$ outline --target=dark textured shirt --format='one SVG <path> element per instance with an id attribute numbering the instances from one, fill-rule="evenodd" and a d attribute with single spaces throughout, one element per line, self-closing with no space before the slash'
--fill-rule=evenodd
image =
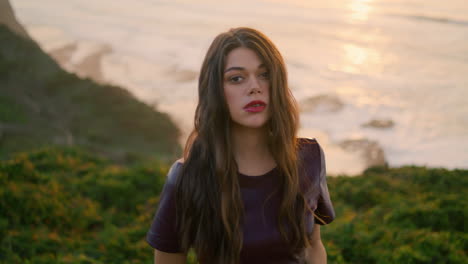
<path id="1" fill-rule="evenodd" d="M 241 264 L 258 263 L 268 263 L 286 264 L 301 263 L 301 257 L 290 253 L 278 230 L 277 219 L 281 199 L 279 190 L 280 180 L 280 173 L 277 167 L 270 171 L 260 176 L 249 176 L 238 173 L 244 210 L 243 229 L 243 245 L 240 258 Z M 301 190 L 309 205 L 314 213 L 306 212 L 307 232 L 309 236 L 312 232 L 314 223 L 323 225 L 331 222 L 336 217 L 327 187 L 325 161 L 323 151 L 315 139 L 303 139 L 299 139 L 298 157 L 303 165 L 299 170 L 300 184 Z M 182 252 L 176 230 L 175 200 L 174 199 L 176 178 L 182 168 L 182 163 L 176 161 L 169 171 L 167 179 L 160 197 L 159 207 L 155 215 L 150 229 L 147 234 L 147 242 L 154 248 L 164 252 L 173 253 L 178 253 Z"/>

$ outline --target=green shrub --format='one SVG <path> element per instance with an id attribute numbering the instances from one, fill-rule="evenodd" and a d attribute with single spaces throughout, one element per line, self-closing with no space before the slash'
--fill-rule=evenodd
<path id="1" fill-rule="evenodd" d="M 77 148 L 45 148 L 40 150 L 17 154 L 7 161 L 0 161 L 0 257 L 0 263 L 152 263 L 152 250 L 145 241 L 145 236 L 153 217 L 168 168 L 167 164 L 154 162 L 131 166 L 117 165 Z M 330 263 L 467 263 L 468 239 L 465 221 L 468 207 L 465 197 L 468 171 L 433 169 L 418 167 L 402 167 L 398 168 L 371 168 L 361 176 L 351 177 L 329 177 L 328 182 L 337 217 L 333 223 L 322 227 L 322 237 Z M 196 263 L 195 253 L 190 250 L 187 263 Z"/>
<path id="2" fill-rule="evenodd" d="M 156 162 L 132 167 L 123 167 L 115 165 L 75 148 L 47 148 L 40 150 L 16 155 L 10 160 L 0 162 L 0 181 L 3 185 L 0 194 L 0 262 L 41 263 L 150 263 L 152 252 L 144 240 L 145 235 L 157 205 L 157 195 L 161 190 L 168 166 Z"/>

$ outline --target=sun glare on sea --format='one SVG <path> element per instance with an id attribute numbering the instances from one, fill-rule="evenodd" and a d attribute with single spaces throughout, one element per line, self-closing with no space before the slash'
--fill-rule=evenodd
<path id="1" fill-rule="evenodd" d="M 381 70 L 383 59 L 379 51 L 370 47 L 351 44 L 346 43 L 341 46 L 341 55 L 337 62 L 328 64 L 328 68 L 333 71 L 338 71 L 353 74 L 379 74 Z"/>
<path id="2" fill-rule="evenodd" d="M 351 12 L 350 16 L 350 20 L 355 21 L 364 21 L 368 20 L 368 17 L 373 8 L 370 4 L 373 0 L 351 0 L 348 4 L 348 8 L 349 8 Z"/>

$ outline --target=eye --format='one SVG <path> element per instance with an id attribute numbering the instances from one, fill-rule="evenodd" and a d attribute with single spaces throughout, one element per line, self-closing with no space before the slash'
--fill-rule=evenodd
<path id="1" fill-rule="evenodd" d="M 233 76 L 229 78 L 229 81 L 232 83 L 237 83 L 241 82 L 244 78 L 242 76 L 236 75 L 238 76 Z"/>
<path id="2" fill-rule="evenodd" d="M 269 79 L 269 72 L 267 71 L 260 74 L 261 79 L 262 78 L 265 79 Z"/>

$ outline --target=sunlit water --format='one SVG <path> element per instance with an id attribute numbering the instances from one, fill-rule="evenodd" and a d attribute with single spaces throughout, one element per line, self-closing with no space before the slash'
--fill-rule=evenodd
<path id="1" fill-rule="evenodd" d="M 453 168 L 468 168 L 468 3 L 464 0 L 410 0 L 272 1 L 215 1 L 145 0 L 133 1 L 99 0 L 37 1 L 13 0 L 12 4 L 18 18 L 47 52 L 67 44 L 79 42 L 70 64 L 103 45 L 111 45 L 113 52 L 105 56 L 102 62 L 102 71 L 106 80 L 126 87 L 142 100 L 170 114 L 186 134 L 191 128 L 196 99 L 197 76 L 202 59 L 211 41 L 215 35 L 232 27 L 249 26 L 260 29 L 276 43 L 286 60 L 293 93 L 306 111 L 301 114 L 301 135 L 318 138 L 326 150 L 328 171 L 332 173 L 357 173 L 364 168 L 362 159 L 337 147 L 337 143 L 346 139 L 368 139 L 377 141 L 383 148 L 389 164 L 395 166 L 411 164 Z M 314 108 L 307 108 L 306 99 L 324 94 L 338 102 L 335 106 L 323 102 Z M 370 128 L 362 125 L 373 119 L 393 120 L 395 126 L 385 129 Z"/>

